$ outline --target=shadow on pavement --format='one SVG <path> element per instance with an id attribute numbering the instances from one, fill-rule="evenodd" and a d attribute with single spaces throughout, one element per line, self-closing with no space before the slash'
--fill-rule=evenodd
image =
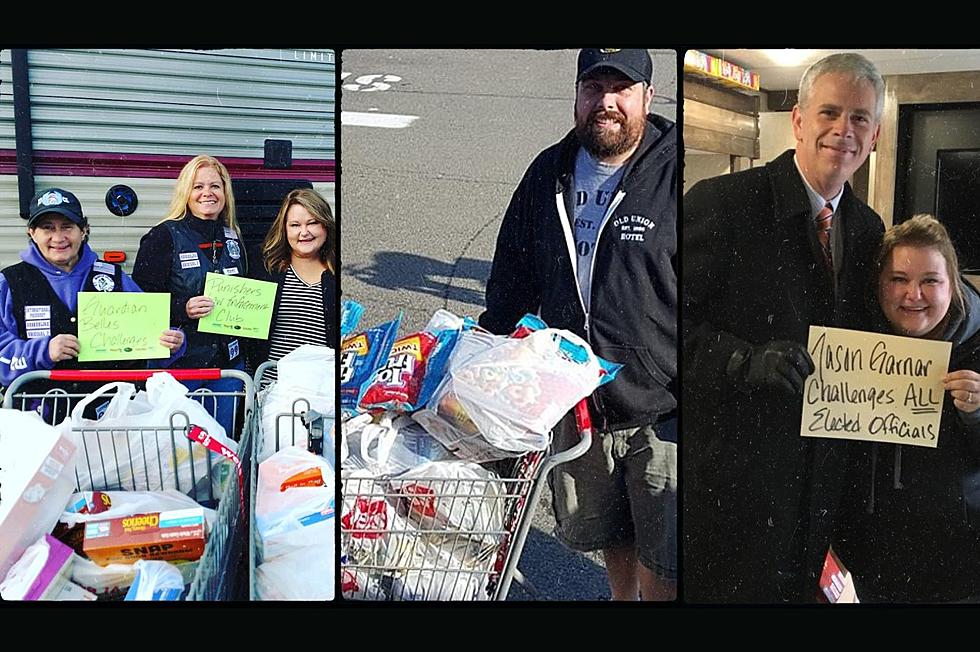
<path id="1" fill-rule="evenodd" d="M 371 265 L 343 265 L 344 273 L 367 284 L 388 289 L 403 289 L 481 307 L 485 301 L 483 291 L 459 286 L 461 282 L 475 280 L 483 287 L 489 275 L 491 266 L 490 261 L 468 258 L 458 258 L 453 264 L 410 253 L 385 251 L 375 253 Z"/>
<path id="2" fill-rule="evenodd" d="M 508 601 L 549 600 L 609 600 L 610 596 L 605 569 L 582 554 L 566 548 L 553 537 L 533 527 L 530 531 L 518 566 L 533 586 L 533 593 L 514 581 L 508 595 Z"/>

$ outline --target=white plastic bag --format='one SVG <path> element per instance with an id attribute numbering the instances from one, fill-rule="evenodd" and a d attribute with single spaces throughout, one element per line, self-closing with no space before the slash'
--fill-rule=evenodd
<path id="1" fill-rule="evenodd" d="M 262 546 L 262 561 L 268 561 L 305 545 L 318 545 L 333 537 L 334 491 L 334 478 L 332 470 L 325 460 L 299 447 L 288 447 L 279 451 L 259 465 L 256 497 L 255 522 Z"/>
<path id="2" fill-rule="evenodd" d="M 117 487 L 136 490 L 157 490 L 173 488 L 185 493 L 202 491 L 201 482 L 208 477 L 208 458 L 210 454 L 212 486 L 216 496 L 220 496 L 235 467 L 227 458 L 208 451 L 186 437 L 182 428 L 189 424 L 199 426 L 230 451 L 237 452 L 237 443 L 227 437 L 224 429 L 200 403 L 186 396 L 187 389 L 166 372 L 157 372 L 146 381 L 146 391 L 137 393 L 131 383 L 116 382 L 105 385 L 78 403 L 61 427 L 82 451 L 76 468 L 81 489 Z M 117 389 L 101 418 L 92 420 L 82 417 L 89 403 L 101 400 L 111 389 Z"/>
<path id="3" fill-rule="evenodd" d="M 134 564 L 136 572 L 135 579 L 125 597 L 125 601 L 175 601 L 180 599 L 184 589 L 184 581 L 180 570 L 174 565 L 165 561 L 140 559 Z"/>
<path id="4" fill-rule="evenodd" d="M 564 330 L 542 329 L 520 339 L 494 336 L 472 331 L 464 331 L 450 361 L 447 374 L 424 410 L 415 414 L 415 418 L 435 437 L 460 457 L 479 462 L 519 456 L 527 452 L 544 450 L 550 442 L 550 431 L 577 402 L 592 393 L 599 384 L 602 368 L 588 344 L 572 333 Z M 574 361 L 562 350 L 562 340 L 582 349 L 582 359 Z"/>
<path id="5" fill-rule="evenodd" d="M 417 466 L 434 461 L 458 459 L 410 417 L 389 412 L 384 414 L 378 423 L 367 423 L 359 430 L 351 433 L 348 444 L 355 446 L 356 458 L 350 461 L 348 466 L 363 467 L 378 476 L 385 475 L 397 475 Z"/>
<path id="6" fill-rule="evenodd" d="M 256 569 L 256 587 L 257 597 L 261 600 L 334 600 L 334 591 L 335 543 L 332 535 L 335 518 L 330 518 L 327 523 L 332 534 L 318 544 L 295 549 L 259 565 Z"/>
<path id="7" fill-rule="evenodd" d="M 258 400 L 261 406 L 261 422 L 262 436 L 256 447 L 259 462 L 263 461 L 279 448 L 292 445 L 305 447 L 308 433 L 298 414 L 308 409 L 314 410 L 329 420 L 335 419 L 336 401 L 334 381 L 335 353 L 332 348 L 305 343 L 276 362 L 277 380 L 259 394 Z"/>
<path id="8" fill-rule="evenodd" d="M 426 532 L 461 532 L 466 536 L 487 545 L 492 545 L 498 542 L 502 533 L 504 514 L 508 501 L 500 489 L 497 476 L 477 464 L 461 461 L 435 461 L 418 466 L 389 481 L 391 491 L 401 496 L 408 518 Z"/>
<path id="9" fill-rule="evenodd" d="M 101 566 L 75 553 L 71 569 L 71 581 L 94 593 L 101 599 L 117 599 L 124 596 L 136 578 L 136 569 L 135 564 L 120 564 L 116 563 L 105 566 Z M 190 584 L 194 579 L 200 563 L 199 561 L 183 562 L 173 564 L 180 572 L 185 586 Z"/>

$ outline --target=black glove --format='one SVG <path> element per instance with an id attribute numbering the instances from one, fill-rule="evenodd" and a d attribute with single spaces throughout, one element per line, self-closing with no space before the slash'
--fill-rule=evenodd
<path id="1" fill-rule="evenodd" d="M 776 388 L 792 394 L 802 394 L 805 380 L 815 369 L 812 359 L 806 348 L 796 342 L 784 341 L 772 341 L 764 344 L 746 347 L 735 352 L 729 362 L 726 371 L 730 379 L 742 390 L 748 392 L 758 388 Z"/>

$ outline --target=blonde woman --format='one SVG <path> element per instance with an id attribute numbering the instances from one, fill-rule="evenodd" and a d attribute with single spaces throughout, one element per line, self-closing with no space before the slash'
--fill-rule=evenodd
<path id="1" fill-rule="evenodd" d="M 190 160 L 180 172 L 167 215 L 142 238 L 133 271 L 133 279 L 147 292 L 169 292 L 171 296 L 171 321 L 183 328 L 187 338 L 187 351 L 178 364 L 184 368 L 213 367 L 227 369 L 244 369 L 243 341 L 234 337 L 198 332 L 198 320 L 212 312 L 215 303 L 203 294 L 206 274 L 210 272 L 245 276 L 247 269 L 245 251 L 235 217 L 235 203 L 228 171 L 222 163 L 211 156 L 199 155 Z M 221 380 L 203 384 L 215 391 L 227 391 Z M 195 390 L 201 383 L 183 383 Z M 227 421 L 219 416 L 219 421 L 228 428 L 230 415 Z"/>
<path id="2" fill-rule="evenodd" d="M 336 289 L 336 227 L 334 217 L 327 201 L 313 189 L 295 189 L 286 196 L 262 246 L 260 254 L 261 261 L 253 266 L 254 278 L 275 282 L 278 286 L 269 340 L 251 340 L 250 365 L 254 368 L 268 360 L 278 360 L 305 342 L 337 348 Z"/>

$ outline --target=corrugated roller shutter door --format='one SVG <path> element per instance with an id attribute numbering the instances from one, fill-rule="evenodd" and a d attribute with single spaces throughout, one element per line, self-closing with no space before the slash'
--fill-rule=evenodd
<path id="1" fill-rule="evenodd" d="M 176 50 L 29 50 L 34 145 L 36 150 L 119 152 L 180 155 L 196 150 L 218 156 L 262 158 L 265 138 L 293 140 L 293 159 L 334 159 L 334 60 L 333 51 L 251 50 L 199 51 Z M 9 74 L 9 51 L 4 51 L 0 64 L 0 74 Z M 7 138 L 6 117 L 0 114 L 0 143 Z"/>

